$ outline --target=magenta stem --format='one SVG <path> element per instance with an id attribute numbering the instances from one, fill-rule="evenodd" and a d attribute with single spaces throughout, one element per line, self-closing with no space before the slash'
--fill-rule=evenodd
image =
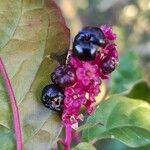
<path id="1" fill-rule="evenodd" d="M 8 93 L 9 97 L 12 110 L 13 116 L 13 121 L 14 127 L 16 138 L 16 140 L 17 150 L 23 150 L 22 134 L 21 129 L 19 115 L 19 113 L 16 100 L 15 97 L 11 84 L 11 82 L 10 81 L 4 65 L 2 60 L 0 57 L 0 72 L 2 75 L 6 89 Z"/>
<path id="2" fill-rule="evenodd" d="M 57 141 L 64 146 L 64 150 L 71 150 L 71 146 L 72 136 L 72 130 L 70 125 L 66 125 L 65 128 L 65 140 L 64 141 L 62 140 Z"/>

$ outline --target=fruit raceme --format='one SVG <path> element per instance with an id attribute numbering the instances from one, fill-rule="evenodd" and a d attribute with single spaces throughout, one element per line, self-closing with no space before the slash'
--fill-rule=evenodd
<path id="1" fill-rule="evenodd" d="M 114 34 L 111 27 L 104 25 L 99 28 L 97 27 L 86 27 L 81 30 L 74 39 L 73 48 L 68 58 L 68 63 L 75 72 L 75 79 L 74 83 L 70 86 L 66 86 L 64 90 L 65 97 L 64 102 L 64 110 L 62 116 L 62 120 L 65 126 L 69 125 L 73 128 L 77 128 L 78 126 L 78 122 L 83 120 L 83 114 L 80 113 L 83 106 L 87 109 L 84 110 L 89 114 L 93 113 L 95 110 L 95 97 L 99 94 L 100 90 L 99 88 L 102 80 L 104 79 L 108 79 L 110 74 L 114 71 L 118 63 L 118 53 L 114 41 L 116 38 L 116 34 Z"/>
<path id="2" fill-rule="evenodd" d="M 75 37 L 72 50 L 68 52 L 68 56 L 67 63 L 63 65 L 57 67 L 51 75 L 51 79 L 54 84 L 47 85 L 43 90 L 42 97 L 42 103 L 48 108 L 55 111 L 61 112 L 62 122 L 65 128 L 66 136 L 65 140 L 60 142 L 64 145 L 64 150 L 70 150 L 70 145 L 72 138 L 72 128 L 75 129 L 78 127 L 78 122 L 83 121 L 84 117 L 81 112 L 81 108 L 85 107 L 85 112 L 90 115 L 94 112 L 96 108 L 95 103 L 95 98 L 100 92 L 100 86 L 103 79 L 108 79 L 110 74 L 114 71 L 118 63 L 118 54 L 116 46 L 114 41 L 116 38 L 116 34 L 112 32 L 112 28 L 106 25 L 104 25 L 99 28 L 97 27 L 86 27 L 81 30 Z"/>

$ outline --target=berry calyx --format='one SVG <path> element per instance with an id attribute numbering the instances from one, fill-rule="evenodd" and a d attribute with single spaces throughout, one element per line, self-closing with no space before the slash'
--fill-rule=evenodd
<path id="1" fill-rule="evenodd" d="M 86 61 L 94 60 L 96 56 L 97 51 L 100 47 L 104 47 L 106 46 L 106 42 L 105 37 L 101 29 L 97 27 L 86 27 L 82 29 L 77 35 L 74 40 L 73 47 L 73 54 L 81 60 Z"/>
<path id="2" fill-rule="evenodd" d="M 60 112 L 63 111 L 63 101 L 65 96 L 64 95 L 63 91 L 58 87 L 54 84 L 50 84 L 50 85 L 45 86 L 42 92 L 42 102 L 44 105 L 46 107 L 52 110 Z"/>
<path id="3" fill-rule="evenodd" d="M 105 74 L 109 74 L 114 71 L 117 65 L 118 61 L 118 59 L 117 61 L 115 57 L 106 57 L 102 60 L 101 64 L 101 68 L 103 73 Z"/>
<path id="4" fill-rule="evenodd" d="M 62 65 L 56 68 L 54 72 L 51 74 L 51 78 L 52 82 L 58 85 L 63 88 L 65 87 L 72 86 L 75 82 L 76 77 L 74 69 L 70 66 L 72 65 L 65 64 L 67 65 Z"/>

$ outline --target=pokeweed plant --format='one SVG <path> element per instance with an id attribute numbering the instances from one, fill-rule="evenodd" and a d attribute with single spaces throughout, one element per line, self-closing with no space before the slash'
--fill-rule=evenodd
<path id="1" fill-rule="evenodd" d="M 150 114 L 149 98 L 144 99 L 140 93 L 140 99 L 134 97 L 135 94 L 129 93 L 128 97 L 116 95 L 101 103 L 96 111 L 95 102 L 95 97 L 99 92 L 99 86 L 101 83 L 101 79 L 107 79 L 109 74 L 114 70 L 118 61 L 118 56 L 114 42 L 116 36 L 108 26 L 94 27 L 89 27 L 85 28 L 76 36 L 73 44 L 73 48 L 69 53 L 66 66 L 61 64 L 65 62 L 65 50 L 69 49 L 69 31 L 66 26 L 63 18 L 59 9 L 52 0 L 34 0 L 30 1 L 26 0 L 14 0 L 13 2 L 9 1 L 3 1 L 0 5 L 2 11 L 0 29 L 0 71 L 1 75 L 0 82 L 0 149 L 19 150 L 42 150 L 47 150 L 52 149 L 57 141 L 59 146 L 55 149 L 61 149 L 61 143 L 65 150 L 71 149 L 71 142 L 74 138 L 79 144 L 72 150 L 81 149 L 88 149 L 94 150 L 93 141 L 105 138 L 115 138 L 132 147 L 138 147 L 150 144 L 150 122 L 149 118 Z M 78 127 L 78 122 L 84 118 L 80 111 L 84 105 L 88 114 L 94 113 L 89 117 L 84 125 Z M 66 130 L 66 138 L 62 139 L 58 138 L 63 124 Z M 43 87 L 42 101 L 45 106 L 57 112 L 54 112 L 44 107 L 41 102 L 41 94 Z M 45 86 L 49 81 L 50 72 L 53 83 Z M 58 64 L 62 65 L 55 69 Z M 12 105 L 12 112 L 9 105 Z M 82 130 L 82 137 L 79 136 Z"/>

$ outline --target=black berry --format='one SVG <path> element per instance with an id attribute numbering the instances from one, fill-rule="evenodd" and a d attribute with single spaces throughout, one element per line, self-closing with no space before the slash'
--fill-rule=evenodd
<path id="1" fill-rule="evenodd" d="M 42 102 L 44 105 L 46 107 L 52 110 L 60 112 L 63 110 L 63 106 L 64 94 L 62 90 L 55 85 L 54 84 L 50 84 L 50 85 L 45 86 L 42 92 Z"/>
<path id="2" fill-rule="evenodd" d="M 75 83 L 76 75 L 75 77 L 75 72 L 74 70 L 70 65 L 66 64 L 67 65 L 62 65 L 56 68 L 56 70 L 51 74 L 51 78 L 52 82 L 58 85 L 63 88 L 69 86 L 73 85 Z"/>
<path id="3" fill-rule="evenodd" d="M 105 37 L 103 33 L 100 28 L 96 27 L 86 27 L 82 29 L 76 36 L 74 40 L 73 47 L 73 54 L 79 58 L 81 60 L 87 61 L 90 60 L 94 60 L 96 56 L 97 50 L 100 47 L 104 47 L 106 46 Z"/>
<path id="4" fill-rule="evenodd" d="M 116 58 L 112 57 L 106 57 L 102 60 L 101 64 L 101 68 L 103 73 L 105 74 L 109 74 L 115 70 L 118 60 L 117 62 Z"/>

